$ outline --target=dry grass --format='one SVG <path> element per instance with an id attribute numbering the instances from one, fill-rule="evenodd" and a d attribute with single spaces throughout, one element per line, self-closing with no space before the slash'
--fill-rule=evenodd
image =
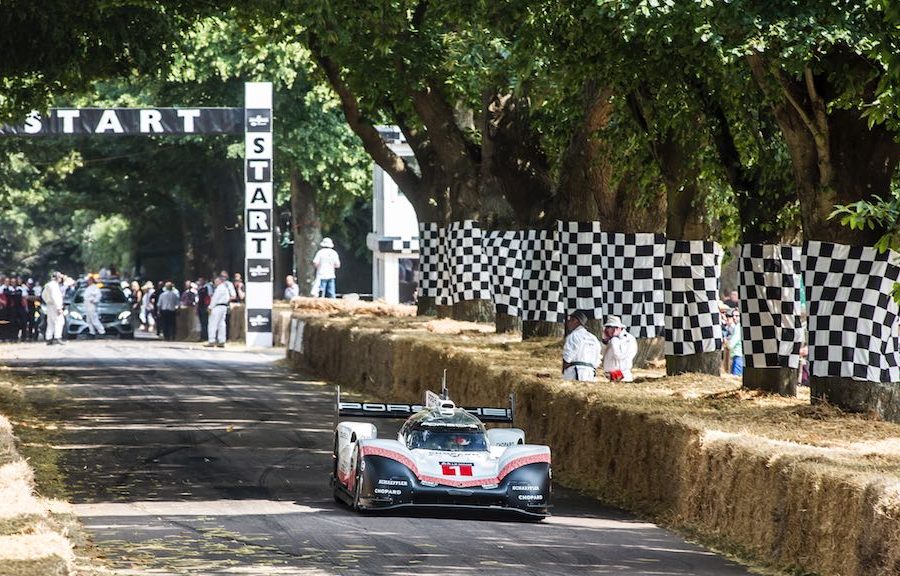
<path id="1" fill-rule="evenodd" d="M 776 397 L 742 390 L 738 378 L 697 375 L 666 377 L 660 368 L 638 371 L 636 383 L 573 383 L 560 380 L 561 341 L 554 339 L 527 341 L 446 320 L 330 317 L 307 322 L 305 356 L 298 361 L 377 400 L 417 401 L 425 389 L 436 389 L 446 367 L 452 397 L 463 404 L 500 405 L 513 390 L 518 395 L 517 419 L 532 441 L 550 444 L 554 453 L 554 476 L 564 483 L 650 515 L 719 546 L 780 569 L 854 576 L 900 574 L 900 426 L 843 413 L 833 407 L 809 404 L 808 392 L 799 398 Z"/>
<path id="2" fill-rule="evenodd" d="M 394 305 L 379 301 L 375 302 L 347 299 L 333 299 L 302 297 L 295 297 L 290 303 L 292 308 L 295 312 L 345 315 L 361 315 L 407 317 L 416 315 L 416 306 Z"/>
<path id="3" fill-rule="evenodd" d="M 75 516 L 65 502 L 41 497 L 35 489 L 35 469 L 39 470 L 47 485 L 57 490 L 61 483 L 55 470 L 55 451 L 50 448 L 49 438 L 53 433 L 49 428 L 34 418 L 19 386 L 4 377 L 0 382 L 0 411 L 15 417 L 12 422 L 0 414 L 0 576 L 38 576 L 71 574 L 75 569 L 73 547 L 68 537 Z M 23 441 L 19 442 L 13 435 L 14 428 Z M 25 453 L 27 461 L 19 452 Z"/>

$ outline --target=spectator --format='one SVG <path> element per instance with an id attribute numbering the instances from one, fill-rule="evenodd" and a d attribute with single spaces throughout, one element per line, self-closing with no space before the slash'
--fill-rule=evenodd
<path id="1" fill-rule="evenodd" d="M 150 301 L 152 308 L 153 315 L 156 321 L 155 330 L 157 337 L 161 336 L 162 323 L 160 322 L 161 318 L 158 299 L 162 294 L 164 286 L 164 281 L 158 281 L 153 292 L 150 294 Z"/>
<path id="2" fill-rule="evenodd" d="M 209 308 L 212 294 L 214 287 L 207 281 L 205 277 L 199 277 L 197 282 L 198 288 L 196 305 L 201 334 L 200 341 L 205 342 L 208 340 L 208 330 Z"/>
<path id="3" fill-rule="evenodd" d="M 319 296 L 326 298 L 335 298 L 336 294 L 336 270 L 340 268 L 341 264 L 337 252 L 333 249 L 334 245 L 331 239 L 326 237 L 321 241 L 319 249 L 313 259 L 313 264 L 316 270 L 316 276 L 319 280 Z"/>
<path id="4" fill-rule="evenodd" d="M 230 330 L 231 308 L 231 304 L 237 301 L 237 291 L 234 285 L 229 278 L 227 271 L 223 270 L 219 273 L 221 277 L 229 295 L 229 303 L 226 308 L 225 323 L 225 338 L 227 342 Z"/>
<path id="5" fill-rule="evenodd" d="M 148 332 L 154 331 L 156 326 L 156 319 L 154 315 L 153 297 L 155 290 L 153 283 L 150 281 L 146 281 L 142 288 L 142 293 L 140 320 L 142 325 L 141 328 Z"/>
<path id="6" fill-rule="evenodd" d="M 739 309 L 739 295 L 737 290 L 731 290 L 727 296 L 723 294 L 723 300 L 724 304 L 733 309 Z"/>
<path id="7" fill-rule="evenodd" d="M 284 299 L 289 301 L 298 296 L 299 296 L 299 289 L 292 275 L 286 275 L 286 287 L 284 291 Z"/>
<path id="8" fill-rule="evenodd" d="M 26 297 L 28 304 L 27 339 L 32 342 L 40 339 L 39 330 L 41 310 L 40 306 L 41 294 L 41 286 L 36 284 L 32 278 L 28 278 L 26 285 Z"/>
<path id="9" fill-rule="evenodd" d="M 563 350 L 563 380 L 596 381 L 596 370 L 599 363 L 600 353 L 600 344 L 596 337 L 586 329 L 587 315 L 583 311 L 577 310 L 570 314 L 566 321 L 565 326 L 567 333 Z"/>
<path id="10" fill-rule="evenodd" d="M 221 274 L 215 281 L 215 288 L 211 298 L 208 331 L 208 340 L 205 346 L 210 347 L 216 346 L 220 347 L 224 347 L 227 336 L 226 333 L 226 314 L 228 310 L 230 299 L 230 294 L 226 283 L 227 274 L 224 278 Z"/>
<path id="11" fill-rule="evenodd" d="M 197 293 L 197 284 L 188 280 L 186 280 L 184 284 L 184 288 L 180 298 L 180 306 L 187 308 L 191 308 L 196 305 Z"/>
<path id="12" fill-rule="evenodd" d="M 604 346 L 602 352 L 604 372 L 611 381 L 634 382 L 632 371 L 634 359 L 637 353 L 637 342 L 633 335 L 629 333 L 619 317 L 611 314 L 605 323 L 602 341 Z"/>
<path id="13" fill-rule="evenodd" d="M 166 282 L 164 286 L 163 290 L 158 299 L 159 319 L 159 326 L 166 341 L 174 341 L 175 337 L 176 323 L 176 312 L 179 302 L 179 296 L 172 282 Z"/>
<path id="14" fill-rule="evenodd" d="M 730 359 L 729 373 L 733 375 L 742 375 L 744 367 L 744 360 L 742 344 L 742 330 L 740 322 L 740 311 L 734 308 L 729 314 L 729 331 L 726 342 L 727 347 Z"/>
<path id="15" fill-rule="evenodd" d="M 235 292 L 235 302 L 240 303 L 244 303 L 246 299 L 246 295 L 245 286 L 241 274 L 236 272 L 233 275 L 234 278 L 233 285 Z"/>

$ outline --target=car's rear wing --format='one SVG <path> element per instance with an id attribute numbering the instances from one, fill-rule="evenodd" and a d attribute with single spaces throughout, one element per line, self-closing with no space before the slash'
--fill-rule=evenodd
<path id="1" fill-rule="evenodd" d="M 389 418 L 404 419 L 426 408 L 431 407 L 435 397 L 440 402 L 454 406 L 446 397 L 446 387 L 443 391 L 443 398 L 429 391 L 426 395 L 426 404 L 387 403 L 381 402 L 347 402 L 342 399 L 340 386 L 335 386 L 335 408 L 337 417 Z M 482 422 L 514 424 L 515 406 L 515 393 L 509 395 L 509 407 L 468 407 L 462 408 L 479 418 Z"/>

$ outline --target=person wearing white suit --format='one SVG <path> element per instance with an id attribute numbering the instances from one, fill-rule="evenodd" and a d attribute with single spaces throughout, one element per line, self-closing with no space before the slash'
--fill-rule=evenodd
<path id="1" fill-rule="evenodd" d="M 60 273 L 54 271 L 51 275 L 50 280 L 45 284 L 41 292 L 42 301 L 43 300 L 47 323 L 45 337 L 48 345 L 59 344 L 63 344 L 62 337 L 64 325 L 63 308 L 63 297 L 60 285 L 60 281 L 62 277 Z"/>

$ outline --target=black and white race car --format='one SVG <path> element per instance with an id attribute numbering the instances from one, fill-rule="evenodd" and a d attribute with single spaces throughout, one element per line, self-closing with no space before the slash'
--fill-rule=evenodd
<path id="1" fill-rule="evenodd" d="M 424 405 L 342 402 L 339 387 L 336 398 L 338 418 L 345 416 L 364 418 L 407 418 L 396 439 L 378 439 L 376 427 L 368 422 L 340 421 L 335 426 L 333 484 L 335 498 L 359 510 L 383 510 L 409 507 L 472 508 L 508 511 L 539 519 L 548 515 L 551 491 L 551 452 L 548 446 L 525 444 L 524 431 L 516 428 L 495 428 L 486 430 L 483 422 L 513 423 L 514 405 L 511 397 L 510 408 L 459 408 L 445 397 L 427 391 Z"/>

